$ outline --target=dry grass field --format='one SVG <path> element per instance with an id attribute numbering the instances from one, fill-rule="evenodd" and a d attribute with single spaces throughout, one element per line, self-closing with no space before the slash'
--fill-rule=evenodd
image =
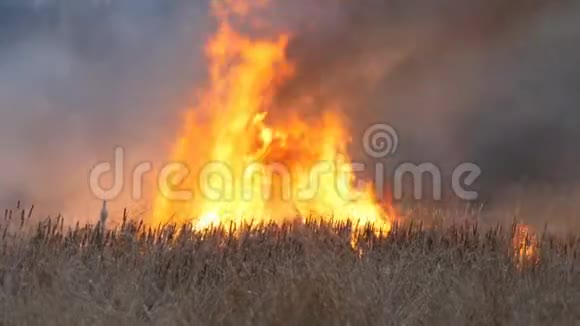
<path id="1" fill-rule="evenodd" d="M 7 213 L 0 227 L 0 325 L 577 325 L 580 321 L 580 238 L 572 236 L 525 235 L 521 226 L 483 228 L 473 224 L 426 227 L 420 224 L 398 223 L 387 236 L 378 237 L 368 230 L 357 233 L 352 246 L 352 226 L 311 221 L 305 224 L 257 225 L 233 232 L 217 229 L 202 234 L 193 232 L 189 227 L 167 226 L 153 230 L 138 222 L 127 221 L 105 232 L 98 226 L 66 227 L 61 219 L 46 220 L 31 228 L 26 211 Z"/>

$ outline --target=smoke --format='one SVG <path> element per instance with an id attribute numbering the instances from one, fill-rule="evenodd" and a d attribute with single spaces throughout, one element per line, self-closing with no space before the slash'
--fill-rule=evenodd
<path id="1" fill-rule="evenodd" d="M 478 185 L 485 199 L 501 199 L 504 189 L 513 185 L 542 186 L 546 184 L 567 187 L 576 184 L 580 175 L 580 151 L 574 142 L 580 135 L 580 111 L 576 108 L 580 98 L 576 89 L 580 68 L 577 62 L 580 52 L 580 30 L 577 26 L 580 15 L 580 5 L 574 2 L 506 1 L 466 1 L 450 0 L 427 3 L 423 1 L 368 1 L 335 2 L 327 20 L 305 15 L 296 26 L 305 26 L 294 42 L 291 53 L 300 68 L 298 77 L 290 82 L 280 96 L 280 102 L 289 101 L 315 88 L 320 102 L 342 98 L 359 140 L 363 129 L 373 123 L 389 123 L 398 130 L 402 142 L 397 161 L 435 162 L 447 172 L 461 162 L 476 162 L 482 169 L 484 174 Z"/>
<path id="2" fill-rule="evenodd" d="M 360 158 L 365 158 L 356 141 L 369 124 L 386 121 L 398 130 L 402 143 L 396 161 L 432 161 L 447 169 L 465 161 L 478 163 L 484 172 L 479 185 L 486 197 L 502 197 L 503 189 L 514 184 L 575 184 L 579 179 L 580 151 L 574 142 L 580 135 L 577 86 L 580 70 L 577 60 L 580 55 L 580 4 L 564 1 L 547 5 L 544 1 L 450 0 L 431 2 L 412 0 L 371 0 L 282 1 L 268 10 L 278 28 L 291 30 L 290 58 L 297 63 L 297 75 L 278 94 L 279 107 L 286 107 L 305 94 L 322 103 L 340 101 L 355 133 L 352 151 Z M 195 88 L 203 84 L 205 74 L 202 47 L 213 26 L 208 14 L 208 1 L 165 1 L 143 0 L 93 1 L 18 1 L 0 1 L 0 152 L 0 203 L 10 203 L 20 198 L 52 212 L 71 211 L 77 217 L 95 215 L 101 205 L 91 200 L 88 184 L 88 169 L 99 161 L 112 159 L 113 146 L 124 145 L 132 161 L 165 159 L 177 132 L 183 110 L 194 103 Z"/>
<path id="3" fill-rule="evenodd" d="M 127 174 L 132 163 L 142 160 L 163 160 L 174 138 L 182 113 L 193 101 L 193 86 L 203 79 L 204 69 L 201 49 L 209 28 L 206 16 L 207 10 L 203 4 L 133 0 L 111 2 L 77 1 L 20 1 L 0 2 L 0 140 L 0 151 L 3 155 L 0 165 L 0 200 L 4 207 L 12 207 L 17 199 L 40 207 L 39 211 L 50 213 L 67 212 L 69 218 L 92 218 L 100 204 L 91 196 L 88 178 L 90 168 L 101 161 L 112 161 L 114 146 L 124 146 L 128 159 Z"/>

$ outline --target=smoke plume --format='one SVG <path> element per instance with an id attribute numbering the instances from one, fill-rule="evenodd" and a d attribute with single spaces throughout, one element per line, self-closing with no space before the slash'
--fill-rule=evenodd
<path id="1" fill-rule="evenodd" d="M 307 93 L 320 103 L 340 101 L 354 133 L 353 153 L 365 159 L 357 140 L 368 125 L 379 122 L 388 123 L 398 130 L 402 142 L 396 161 L 430 161 L 449 168 L 466 161 L 479 163 L 484 173 L 478 186 L 486 198 L 499 201 L 511 185 L 574 187 L 580 176 L 580 151 L 574 141 L 580 138 L 579 81 L 580 33 L 580 5 L 574 2 L 479 0 L 448 0 L 433 2 L 411 0 L 309 1 L 273 2 L 267 13 L 277 25 L 270 27 L 292 32 L 289 56 L 297 65 L 297 75 L 278 93 L 277 102 L 282 109 Z M 180 126 L 182 112 L 195 103 L 195 89 L 203 86 L 206 73 L 202 46 L 214 26 L 208 15 L 208 1 L 181 0 L 47 1 L 0 1 L 0 202 L 7 205 L 18 199 L 41 206 L 48 212 L 68 212 L 76 218 L 95 219 L 100 204 L 90 197 L 87 172 L 97 162 L 112 159 L 114 145 L 124 146 L 131 162 L 164 160 Z"/>

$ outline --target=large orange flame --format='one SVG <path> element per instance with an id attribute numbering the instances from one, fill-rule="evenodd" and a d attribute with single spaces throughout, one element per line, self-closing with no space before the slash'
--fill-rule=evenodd
<path id="1" fill-rule="evenodd" d="M 269 114 L 273 113 L 274 97 L 278 88 L 294 74 L 294 65 L 285 57 L 290 35 L 280 34 L 271 39 L 254 39 L 235 30 L 233 19 L 244 20 L 256 6 L 264 5 L 263 1 L 250 4 L 240 1 L 213 1 L 212 10 L 219 23 L 218 30 L 205 47 L 209 61 L 210 84 L 201 94 L 198 106 L 187 114 L 184 129 L 173 153 L 173 160 L 186 163 L 190 175 L 179 183 L 179 189 L 193 189 L 194 198 L 177 200 L 161 190 L 154 207 L 155 222 L 164 223 L 171 216 L 176 221 L 191 221 L 197 230 L 221 224 L 238 226 L 250 222 L 282 222 L 291 219 L 310 217 L 342 222 L 350 221 L 358 225 L 372 224 L 378 231 L 390 230 L 390 219 L 376 200 L 370 183 L 358 188 L 354 186 L 355 178 L 346 149 L 350 138 L 336 107 L 323 108 L 314 120 L 301 118 L 296 110 L 276 111 L 277 123 L 268 122 Z"/>

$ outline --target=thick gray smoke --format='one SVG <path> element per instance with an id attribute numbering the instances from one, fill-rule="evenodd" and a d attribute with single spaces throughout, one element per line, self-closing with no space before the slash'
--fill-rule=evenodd
<path id="1" fill-rule="evenodd" d="M 286 105 L 307 92 L 321 102 L 341 99 L 357 136 L 371 123 L 386 122 L 398 129 L 402 143 L 396 159 L 402 161 L 434 161 L 444 167 L 467 161 L 480 163 L 484 173 L 478 185 L 486 197 L 502 192 L 510 185 L 575 184 L 580 176 L 580 150 L 574 142 L 580 138 L 580 93 L 576 92 L 580 81 L 580 5 L 573 1 L 548 4 L 544 1 L 450 0 L 431 2 L 410 0 L 304 1 L 275 4 L 270 11 L 282 28 L 292 30 L 290 57 L 298 63 L 298 75 L 279 93 L 279 102 Z M 54 211 L 72 209 L 77 214 L 94 214 L 97 203 L 88 205 L 87 170 L 99 160 L 111 160 L 114 145 L 125 145 L 134 161 L 164 158 L 178 128 L 182 110 L 193 102 L 194 88 L 202 85 L 205 73 L 202 46 L 213 25 L 208 15 L 207 1 L 183 0 L 54 1 L 0 0 L 0 203 L 23 199 Z"/>
<path id="2" fill-rule="evenodd" d="M 533 189 L 532 202 L 546 202 L 555 190 L 574 196 L 569 189 L 575 187 L 580 176 L 580 149 L 575 142 L 580 136 L 580 94 L 576 91 L 580 74 L 580 5 L 576 2 L 509 1 L 451 0 L 432 2 L 394 1 L 361 1 L 345 2 L 326 12 L 327 19 L 302 21 L 303 31 L 295 41 L 292 54 L 301 68 L 298 78 L 292 81 L 281 95 L 281 101 L 290 101 L 306 90 L 317 89 L 320 102 L 342 97 L 351 102 L 346 111 L 359 135 L 363 128 L 373 123 L 387 122 L 398 130 L 401 140 L 399 155 L 391 160 L 419 162 L 437 162 L 444 172 L 450 171 L 460 162 L 476 162 L 484 172 L 477 185 L 484 200 L 498 203 L 503 200 L 514 201 L 513 193 L 521 193 L 521 188 Z M 314 27 L 319 33 L 310 32 Z"/>

